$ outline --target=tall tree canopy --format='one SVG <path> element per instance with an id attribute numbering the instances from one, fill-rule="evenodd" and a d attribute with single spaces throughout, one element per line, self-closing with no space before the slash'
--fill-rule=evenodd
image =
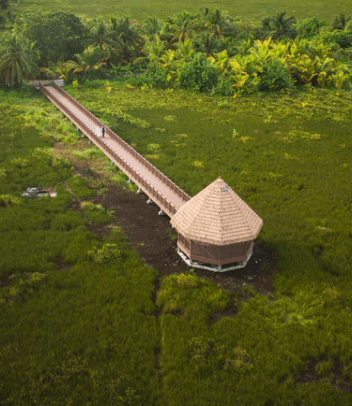
<path id="1" fill-rule="evenodd" d="M 0 45 L 0 79 L 2 86 L 7 86 L 9 83 L 11 86 L 20 87 L 22 84 L 24 79 L 34 79 L 35 75 L 39 73 L 39 69 L 37 65 L 38 53 L 33 49 L 34 43 L 29 43 L 28 39 L 22 37 L 15 34 L 13 35 L 9 34 L 2 38 Z"/>
<path id="2" fill-rule="evenodd" d="M 0 0 L 0 9 L 2 10 L 6 10 L 9 6 L 9 0 Z"/>
<path id="3" fill-rule="evenodd" d="M 35 48 L 39 50 L 40 56 L 39 65 L 48 67 L 49 61 L 53 62 L 57 62 L 60 58 L 64 60 L 72 59 L 74 54 L 83 52 L 84 48 L 83 41 L 83 26 L 79 18 L 72 14 L 68 14 L 61 12 L 47 14 L 29 12 L 20 18 L 16 18 L 15 25 L 15 31 L 22 34 L 32 42 L 35 42 Z"/>

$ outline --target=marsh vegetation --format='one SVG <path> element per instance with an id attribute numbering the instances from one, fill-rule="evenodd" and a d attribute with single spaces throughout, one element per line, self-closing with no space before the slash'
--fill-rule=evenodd
<path id="1" fill-rule="evenodd" d="M 195 28 L 176 31 L 177 17 L 140 36 L 136 24 L 127 19 L 107 21 L 118 30 L 124 28 L 135 37 L 116 35 L 98 19 L 92 20 L 89 40 L 76 59 L 59 60 L 41 67 L 44 74 L 64 76 L 69 82 L 64 89 L 193 197 L 220 175 L 265 221 L 257 242 L 276 258 L 274 273 L 268 271 L 269 261 L 256 265 L 259 273 L 271 279 L 271 293 L 257 288 L 255 273 L 244 281 L 230 275 L 221 286 L 213 276 L 186 268 L 182 273 L 175 261 L 164 274 L 146 263 L 132 247 L 121 224 L 118 205 L 104 206 L 104 196 L 118 184 L 125 188 L 117 193 L 135 193 L 135 187 L 127 186 L 124 177 L 95 146 L 85 143 L 44 95 L 28 87 L 0 89 L 0 405 L 234 405 L 347 406 L 351 404 L 352 356 L 349 332 L 352 328 L 351 277 L 352 228 L 351 143 L 352 108 L 349 55 L 351 50 L 349 22 L 340 18 L 326 26 L 316 19 L 297 26 L 283 14 L 287 33 L 278 32 L 273 19 L 250 26 L 249 33 L 234 39 L 224 30 L 244 23 L 227 20 L 212 52 L 202 49 Z M 31 186 L 56 192 L 56 197 L 24 198 L 21 193 Z M 43 43 L 40 49 L 25 52 L 24 60 L 37 52 L 37 60 L 51 50 Z M 99 33 L 108 29 L 111 42 L 99 43 Z M 35 17 L 30 25 L 23 20 L 23 32 L 35 32 Z M 165 240 L 174 245 L 175 234 L 165 232 Z M 209 38 L 217 39 L 214 30 L 209 19 Z M 139 225 L 144 221 L 141 215 L 131 214 Z M 20 86 L 20 80 L 13 76 L 13 86 Z M 78 161 L 90 170 L 79 170 Z"/>
<path id="2" fill-rule="evenodd" d="M 81 143 L 73 128 L 45 98 L 33 90 L 2 90 L 1 225 L 1 355 L 1 391 L 4 404 L 102 404 L 202 404 L 232 403 L 240 397 L 243 404 L 304 404 L 311 405 L 350 404 L 351 358 L 348 333 L 351 322 L 350 284 L 351 266 L 348 260 L 351 244 L 350 202 L 351 146 L 348 136 L 352 105 L 349 93 L 344 91 L 314 90 L 287 95 L 245 96 L 239 98 L 215 97 L 181 90 L 137 89 L 120 82 L 96 81 L 66 88 L 70 93 L 192 196 L 220 175 L 264 219 L 265 225 L 258 239 L 278 255 L 273 279 L 275 294 L 265 296 L 246 284 L 247 300 L 243 301 L 204 278 L 182 273 L 163 277 L 155 301 L 151 300 L 157 271 L 147 267 L 129 247 L 121 229 L 112 227 L 105 237 L 89 232 L 89 224 L 110 224 L 114 212 L 91 202 L 94 197 L 104 192 L 104 182 L 82 177 L 74 171 L 69 161 L 52 157 L 54 138 L 67 144 Z M 74 154 L 77 159 L 91 163 L 93 172 L 97 159 L 115 181 L 121 180 L 94 146 Z M 29 185 L 55 189 L 57 198 L 25 199 L 20 195 Z M 238 309 L 235 317 L 221 317 L 210 325 L 211 316 L 233 307 Z M 157 307 L 161 313 L 157 319 L 153 314 Z"/>

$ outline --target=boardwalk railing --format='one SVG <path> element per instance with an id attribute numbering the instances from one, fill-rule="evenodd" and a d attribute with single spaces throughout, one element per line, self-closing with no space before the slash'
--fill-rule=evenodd
<path id="1" fill-rule="evenodd" d="M 75 114 L 68 108 L 43 85 L 39 84 L 40 89 L 55 106 L 60 110 L 99 148 L 137 185 L 167 214 L 171 217 L 177 212 L 176 208 L 151 185 L 137 173 L 135 169 L 132 167 L 114 151 L 99 137 Z M 185 202 L 190 200 L 190 196 L 187 194 L 153 165 L 127 143 L 114 133 L 110 128 L 106 127 L 105 135 L 117 142 L 120 147 L 124 149 L 156 177 L 160 180 Z M 54 83 L 52 87 L 69 100 L 79 110 L 93 121 L 95 125 L 100 127 L 104 124 L 70 95 Z"/>
<path id="2" fill-rule="evenodd" d="M 120 137 L 116 134 L 108 127 L 106 127 L 106 132 L 105 134 L 118 143 L 122 147 L 127 151 L 150 171 L 175 193 L 185 201 L 189 201 L 191 197 L 187 194 L 146 159 L 140 154 L 132 147 Z M 93 122 L 99 127 L 103 126 L 103 122 L 102 122 L 70 95 L 66 92 L 60 87 L 53 83 L 53 87 L 60 93 L 68 99 L 81 111 L 86 115 L 90 117 Z"/>

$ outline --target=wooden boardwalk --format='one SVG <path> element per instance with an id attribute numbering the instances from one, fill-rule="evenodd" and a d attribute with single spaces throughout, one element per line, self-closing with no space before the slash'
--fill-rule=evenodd
<path id="1" fill-rule="evenodd" d="M 53 83 L 53 86 L 44 86 L 40 83 L 39 88 L 56 107 L 92 142 L 103 151 L 106 156 L 121 170 L 156 204 L 161 208 L 159 214 L 165 213 L 171 218 L 183 204 L 190 200 L 190 196 L 181 189 L 154 166 L 110 129 L 106 127 L 105 135 L 102 138 L 102 130 L 103 123 L 86 109 L 71 96 L 60 87 Z"/>

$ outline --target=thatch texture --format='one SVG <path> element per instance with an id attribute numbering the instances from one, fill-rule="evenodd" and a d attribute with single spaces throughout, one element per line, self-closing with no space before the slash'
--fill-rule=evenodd
<path id="1" fill-rule="evenodd" d="M 216 245 L 225 245 L 247 241 L 251 241 L 255 239 L 259 233 L 263 223 L 262 219 L 220 178 L 219 178 L 212 183 L 191 199 L 182 206 L 171 219 L 171 225 L 181 234 L 188 239 Z"/>

